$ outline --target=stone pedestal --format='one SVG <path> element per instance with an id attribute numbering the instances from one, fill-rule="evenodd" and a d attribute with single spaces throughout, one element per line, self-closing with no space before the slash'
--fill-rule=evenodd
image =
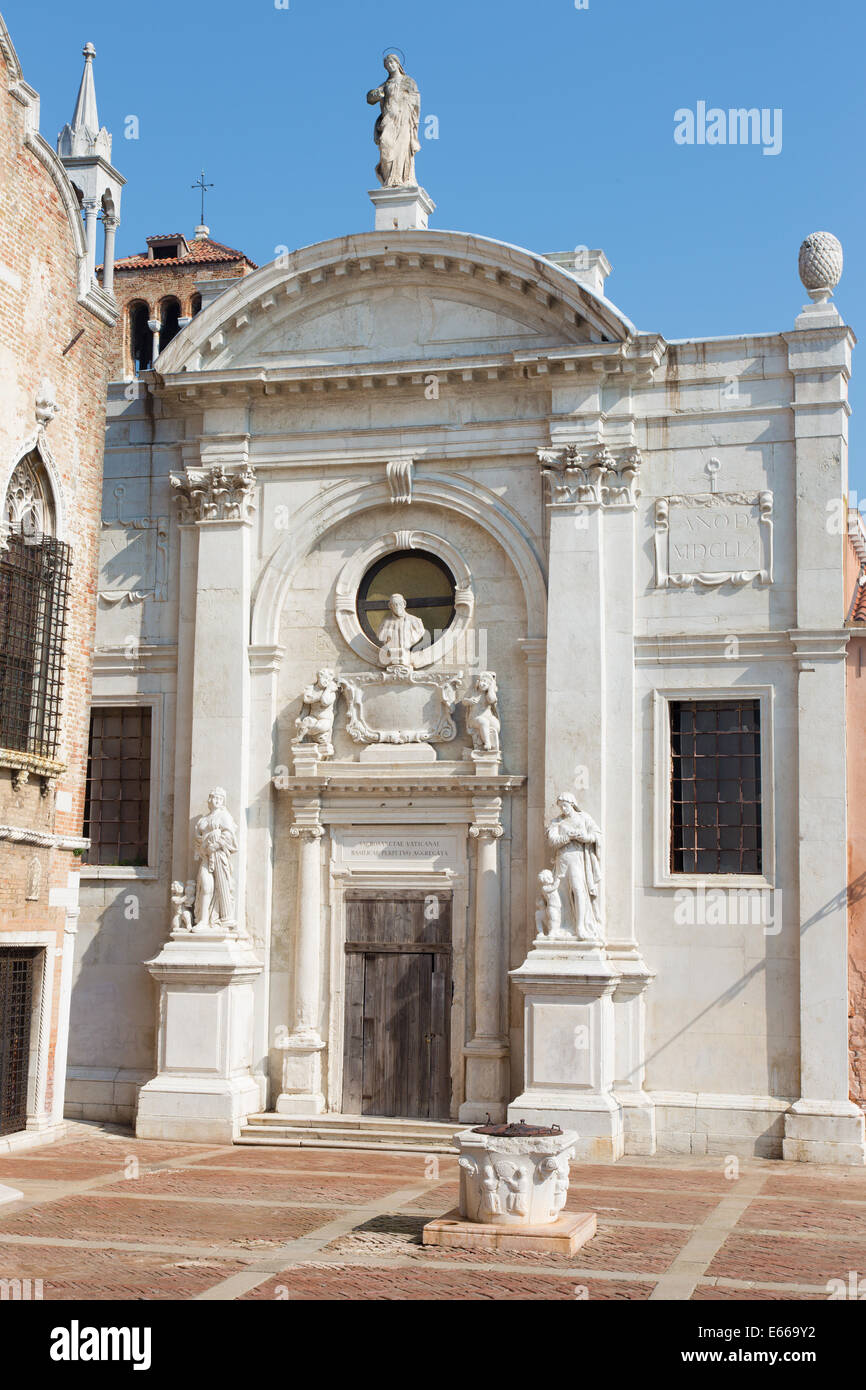
<path id="1" fill-rule="evenodd" d="M 253 1028 L 253 982 L 263 969 L 247 938 L 223 930 L 174 933 L 159 954 L 146 965 L 160 988 L 158 1056 L 158 1075 L 140 1091 L 136 1127 L 137 1137 L 219 1143 L 233 1143 L 245 1118 L 260 1107 L 260 1089 L 251 1071 Z"/>
<path id="2" fill-rule="evenodd" d="M 644 1089 L 645 1075 L 645 998 L 647 987 L 655 975 L 637 954 L 616 955 L 611 952 L 609 957 L 620 974 L 613 996 L 613 1008 L 615 1032 L 615 1060 L 614 1095 L 622 1110 L 625 1153 L 651 1155 L 656 1152 L 656 1125 L 654 1100 Z"/>
<path id="3" fill-rule="evenodd" d="M 591 1161 L 619 1159 L 624 1151 L 622 1109 L 614 1093 L 615 1065 L 613 998 L 621 973 L 600 948 L 588 948 L 576 942 L 538 938 L 523 965 L 509 975 L 524 996 L 525 1091 L 508 1106 L 509 1120 L 545 1125 L 557 1124 L 576 1133 L 575 1153 L 578 1158 Z"/>
<path id="4" fill-rule="evenodd" d="M 782 1155 L 784 1160 L 863 1166 L 864 1161 L 864 1113 L 854 1102 L 843 1100 L 832 1102 L 801 1099 L 796 1102 L 785 1116 L 785 1124 Z"/>
<path id="5" fill-rule="evenodd" d="M 417 185 L 406 185 L 402 187 L 378 188 L 370 191 L 369 195 L 375 210 L 374 231 L 423 230 L 427 228 L 429 215 L 435 210 L 435 205 L 425 190 Z"/>

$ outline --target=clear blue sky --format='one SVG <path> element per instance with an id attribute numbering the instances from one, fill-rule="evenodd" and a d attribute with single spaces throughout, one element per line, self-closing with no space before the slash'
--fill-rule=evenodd
<path id="1" fill-rule="evenodd" d="M 866 12 L 865 0 L 589 0 L 583 11 L 567 0 L 294 0 L 283 10 L 271 0 L 0 0 L 27 79 L 41 93 L 43 134 L 52 141 L 73 110 L 85 40 L 94 42 L 100 118 L 114 134 L 114 161 L 127 179 L 118 247 L 121 255 L 143 247 L 146 234 L 193 229 L 199 218 L 198 195 L 189 188 L 202 166 L 213 183 L 205 215 L 214 236 L 264 264 L 281 244 L 294 247 L 373 226 L 366 191 L 375 184 L 374 116 L 364 94 L 382 79 L 382 50 L 398 45 L 422 91 L 422 113 L 439 117 L 439 140 L 423 140 L 417 175 L 438 205 L 432 225 L 484 234 L 544 252 L 584 245 L 603 248 L 614 266 L 607 293 L 638 326 L 670 338 L 785 329 L 806 299 L 795 270 L 798 244 L 812 230 L 829 229 L 843 241 L 847 265 L 836 299 L 845 320 L 866 336 L 866 269 L 863 259 Z M 756 146 L 681 146 L 674 143 L 674 111 L 703 101 L 710 107 L 782 108 L 782 151 L 769 157 Z M 866 457 L 859 421 L 866 418 L 866 363 L 859 349 L 852 384 L 851 485 L 866 497 Z M 124 117 L 139 117 L 140 139 L 124 140 Z"/>

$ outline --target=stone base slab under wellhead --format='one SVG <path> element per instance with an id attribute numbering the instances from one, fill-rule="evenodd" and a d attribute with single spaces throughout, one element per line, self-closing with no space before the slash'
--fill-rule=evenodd
<path id="1" fill-rule="evenodd" d="M 443 1217 L 434 1219 L 423 1227 L 422 1244 L 461 1248 L 478 1248 L 491 1251 L 508 1250 L 536 1251 L 571 1255 L 596 1235 L 597 1220 L 595 1213 L 568 1213 L 551 1223 L 528 1226 L 508 1226 L 462 1220 L 456 1207 Z"/>

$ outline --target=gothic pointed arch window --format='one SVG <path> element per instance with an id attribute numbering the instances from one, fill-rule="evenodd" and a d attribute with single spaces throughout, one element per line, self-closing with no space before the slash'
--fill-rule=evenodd
<path id="1" fill-rule="evenodd" d="M 4 521 L 9 531 L 30 538 L 46 535 L 53 535 L 55 528 L 53 493 L 43 464 L 38 454 L 33 452 L 22 459 L 13 471 L 6 491 Z"/>
<path id="2" fill-rule="evenodd" d="M 4 751 L 27 755 L 38 763 L 55 761 L 59 745 L 65 636 L 71 554 L 70 547 L 55 535 L 57 514 L 51 482 L 38 450 L 34 450 L 17 462 L 6 489 L 0 529 L 0 763 Z"/>

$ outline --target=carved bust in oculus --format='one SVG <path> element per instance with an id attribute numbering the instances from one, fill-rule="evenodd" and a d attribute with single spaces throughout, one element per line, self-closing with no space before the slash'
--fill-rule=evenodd
<path id="1" fill-rule="evenodd" d="M 498 693 L 495 672 L 483 672 L 476 678 L 474 694 L 464 697 L 463 702 L 466 712 L 467 729 L 473 740 L 473 752 L 493 753 L 498 752 L 500 748 L 499 738 L 501 726 L 498 710 Z"/>
<path id="2" fill-rule="evenodd" d="M 561 813 L 547 826 L 547 840 L 555 855 L 553 875 L 562 901 L 563 917 L 560 934 L 574 937 L 585 944 L 598 945 L 604 943 L 600 915 L 600 893 L 601 881 L 600 852 L 601 832 L 591 817 L 579 809 L 576 798 L 566 791 L 556 799 Z"/>
<path id="3" fill-rule="evenodd" d="M 384 619 L 379 629 L 378 636 L 381 646 L 379 654 L 380 665 L 387 666 L 411 667 L 411 649 L 421 641 L 425 633 L 425 627 L 420 619 L 408 613 L 405 599 L 403 595 L 396 593 L 391 595 L 388 602 L 389 616 Z"/>
<path id="4" fill-rule="evenodd" d="M 234 928 L 234 900 L 231 858 L 238 850 L 237 826 L 225 806 L 226 792 L 217 786 L 210 793 L 208 799 L 208 812 L 196 821 L 194 840 L 194 855 L 199 867 L 196 881 L 194 930 L 207 930 L 222 927 Z"/>
<path id="5" fill-rule="evenodd" d="M 420 94 L 417 84 L 406 74 L 396 54 L 388 54 L 383 61 L 389 77 L 383 84 L 367 93 L 367 104 L 380 104 L 380 114 L 375 124 L 374 139 L 379 149 L 380 159 L 375 172 L 383 187 L 401 187 L 415 183 L 414 157 L 420 149 L 418 134 L 420 118 Z"/>
<path id="6" fill-rule="evenodd" d="M 310 744 L 319 748 L 323 756 L 333 756 L 332 740 L 337 700 L 341 686 L 330 669 L 323 669 L 318 672 L 315 684 L 305 688 L 302 695 L 303 702 L 300 716 L 294 721 L 298 731 L 293 744 Z"/>

